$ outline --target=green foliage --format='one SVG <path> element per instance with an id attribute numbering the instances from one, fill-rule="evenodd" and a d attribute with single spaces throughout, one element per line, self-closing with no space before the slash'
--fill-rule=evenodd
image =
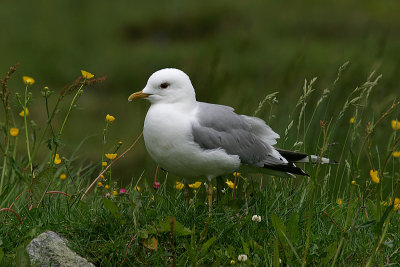
<path id="1" fill-rule="evenodd" d="M 383 259 L 389 264 L 400 262 L 397 252 L 399 224 L 396 202 L 399 195 L 399 161 L 391 154 L 399 148 L 400 136 L 389 125 L 400 104 L 396 99 L 377 115 L 369 109 L 372 90 L 376 87 L 381 76 L 372 74 L 341 101 L 333 103 L 335 87 L 339 86 L 348 62 L 339 67 L 337 76 L 330 88 L 321 91 L 316 79 L 307 80 L 289 118 L 282 147 L 302 151 L 313 151 L 317 155 L 336 159 L 341 163 L 337 165 L 306 164 L 303 168 L 310 174 L 310 178 L 293 179 L 243 174 L 238 175 L 237 194 L 223 181 L 234 179 L 231 175 L 217 179 L 218 204 L 214 203 L 213 216 L 209 217 L 206 203 L 206 188 L 202 186 L 188 193 L 193 198 L 187 203 L 183 198 L 184 194 L 174 187 L 175 180 L 160 171 L 157 178 L 163 183 L 159 189 L 152 189 L 153 178 L 134 176 L 129 185 L 122 184 L 114 172 L 115 160 L 105 159 L 105 153 L 118 153 L 123 143 L 111 143 L 109 132 L 112 121 L 106 121 L 102 130 L 101 149 L 97 149 L 97 165 L 88 164 L 80 152 L 83 141 L 72 154 L 66 141 L 67 121 L 82 93 L 83 86 L 93 84 L 80 77 L 57 94 L 42 92 L 46 106 L 47 120 L 43 127 L 27 121 L 25 117 L 19 121 L 23 143 L 22 149 L 17 149 L 17 137 L 11 135 L 9 128 L 14 125 L 10 115 L 16 108 L 8 109 L 10 92 L 3 79 L 2 101 L 6 116 L 0 133 L 3 137 L 0 148 L 4 151 L 0 182 L 0 196 L 2 225 L 0 229 L 0 265 L 21 265 L 28 264 L 24 249 L 30 240 L 45 230 L 53 230 L 68 238 L 73 249 L 97 265 L 120 265 L 123 261 L 127 266 L 148 265 L 226 265 L 232 263 L 242 265 L 316 265 L 381 264 Z M 273 120 L 273 112 L 278 102 L 278 94 L 272 93 L 259 103 L 256 112 L 262 113 L 264 105 L 270 105 L 269 119 Z M 60 125 L 56 123 L 59 103 L 69 95 L 73 95 Z M 37 154 L 45 146 L 50 150 L 41 164 L 36 164 Z M 23 105 L 33 105 L 29 88 L 26 84 Z M 377 184 L 372 182 L 369 176 L 370 170 L 377 170 L 381 181 Z M 330 105 L 337 107 L 336 116 L 329 113 Z M 251 215 L 261 215 L 261 222 L 253 221 Z M 50 97 L 55 97 L 53 105 L 49 109 Z M 246 255 L 248 261 L 240 261 L 242 255 Z M 343 118 L 354 118 L 351 123 Z M 340 145 L 333 146 L 339 139 Z M 384 143 L 379 136 L 385 136 Z"/>

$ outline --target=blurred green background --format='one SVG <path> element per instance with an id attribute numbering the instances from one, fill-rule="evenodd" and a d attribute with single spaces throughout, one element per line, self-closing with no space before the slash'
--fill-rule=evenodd
<path id="1" fill-rule="evenodd" d="M 303 81 L 318 76 L 316 87 L 320 92 L 331 85 L 336 77 L 338 67 L 348 60 L 351 64 L 332 95 L 331 104 L 326 112 L 328 118 L 337 114 L 343 103 L 344 96 L 364 81 L 373 70 L 383 74 L 380 84 L 373 92 L 371 114 L 379 113 L 390 104 L 399 93 L 400 61 L 400 1 L 337 0 L 333 1 L 262 1 L 256 0 L 206 1 L 60 1 L 31 0 L 19 1 L 3 0 L 0 9 L 0 49 L 1 53 L 0 72 L 3 77 L 10 66 L 19 61 L 20 66 L 16 75 L 10 82 L 10 90 L 21 90 L 23 86 L 21 79 L 22 75 L 29 75 L 37 79 L 33 89 L 32 118 L 39 123 L 45 121 L 44 101 L 39 92 L 45 85 L 58 92 L 68 82 L 79 76 L 81 68 L 98 76 L 108 75 L 108 79 L 104 83 L 86 89 L 78 104 L 84 110 L 74 110 L 67 126 L 63 140 L 67 145 L 60 150 L 62 155 L 69 155 L 84 137 L 89 137 L 81 149 L 81 160 L 88 162 L 99 162 L 101 157 L 101 138 L 105 115 L 109 113 L 115 116 L 116 120 L 110 129 L 107 148 L 111 149 L 119 141 L 125 142 L 120 151 L 130 145 L 142 130 L 143 121 L 149 104 L 145 101 L 127 102 L 128 94 L 142 89 L 153 72 L 164 67 L 175 67 L 183 70 L 190 76 L 196 90 L 198 100 L 229 105 L 235 108 L 237 112 L 252 115 L 259 103 L 267 94 L 278 91 L 279 105 L 273 107 L 273 114 L 279 115 L 268 122 L 281 135 L 294 114 L 294 106 L 302 92 Z M 142 140 L 113 170 L 118 179 L 129 180 L 145 171 L 145 177 L 154 176 L 155 165 L 148 156 Z M 268 121 L 270 107 L 265 106 L 258 115 Z M 324 118 L 322 113 L 317 115 L 314 132 L 319 133 L 319 117 Z M 67 107 L 65 102 L 59 116 L 60 121 Z M 343 137 L 337 132 L 338 140 Z M 314 150 L 317 144 L 310 144 Z M 345 115 L 351 117 L 351 111 Z"/>

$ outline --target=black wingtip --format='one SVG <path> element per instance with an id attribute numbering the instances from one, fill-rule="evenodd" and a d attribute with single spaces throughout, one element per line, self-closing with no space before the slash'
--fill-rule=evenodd
<path id="1" fill-rule="evenodd" d="M 288 164 L 272 165 L 265 165 L 262 167 L 269 169 L 277 171 L 281 171 L 287 173 L 294 174 L 311 177 L 300 168 L 296 166 L 292 163 L 286 163 Z"/>

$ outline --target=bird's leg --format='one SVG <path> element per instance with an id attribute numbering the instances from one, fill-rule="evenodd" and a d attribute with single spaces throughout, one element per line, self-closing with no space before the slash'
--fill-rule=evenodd
<path id="1" fill-rule="evenodd" d="M 189 187 L 187 183 L 185 181 L 184 186 L 184 190 L 185 188 L 184 195 L 186 201 L 187 207 L 189 207 L 190 197 L 189 189 L 188 189 Z"/>
<path id="2" fill-rule="evenodd" d="M 236 197 L 236 193 L 237 181 L 237 174 L 239 173 L 235 172 L 234 173 L 235 178 L 234 181 L 233 194 L 233 198 L 235 201 Z"/>
<path id="3" fill-rule="evenodd" d="M 213 187 L 211 181 L 209 181 L 208 186 L 208 197 L 209 213 L 210 218 L 212 214 L 212 201 Z"/>

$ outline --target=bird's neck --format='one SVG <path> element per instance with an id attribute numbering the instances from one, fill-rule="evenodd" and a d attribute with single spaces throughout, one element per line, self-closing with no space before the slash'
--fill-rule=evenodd
<path id="1" fill-rule="evenodd" d="M 151 108 L 165 107 L 168 106 L 180 112 L 184 112 L 187 113 L 191 112 L 197 108 L 198 102 L 197 103 L 196 99 L 186 99 L 185 101 L 173 102 L 162 102 L 152 103 Z"/>

